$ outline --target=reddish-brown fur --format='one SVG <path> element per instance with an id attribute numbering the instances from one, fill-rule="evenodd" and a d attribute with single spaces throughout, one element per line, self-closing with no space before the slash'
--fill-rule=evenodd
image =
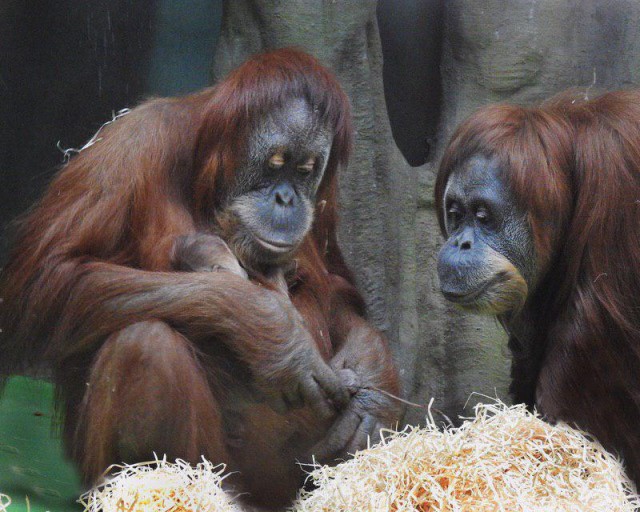
<path id="1" fill-rule="evenodd" d="M 619 91 L 588 101 L 566 92 L 535 109 L 504 105 L 486 107 L 471 116 L 455 133 L 443 159 L 436 187 L 436 200 L 442 228 L 442 198 L 448 177 L 457 164 L 474 154 L 497 157 L 519 205 L 528 212 L 535 242 L 538 283 L 521 314 L 501 318 L 512 334 L 510 341 L 514 357 L 512 390 L 516 399 L 536 405 L 547 417 L 574 423 L 595 435 L 605 446 L 622 454 L 631 476 L 640 483 L 640 91 Z"/>
<path id="2" fill-rule="evenodd" d="M 154 451 L 196 462 L 203 456 L 242 472 L 236 483 L 264 504 L 281 504 L 289 498 L 302 480 L 296 459 L 310 457 L 311 446 L 322 439 L 333 420 L 320 420 L 307 408 L 280 415 L 246 397 L 245 385 L 253 369 L 269 368 L 281 379 L 287 379 L 286 345 L 295 329 L 286 294 L 226 272 L 174 272 L 171 260 L 174 243 L 179 236 L 215 231 L 216 213 L 234 179 L 234 171 L 243 158 L 248 132 L 254 121 L 290 97 L 308 98 L 334 135 L 327 168 L 319 190 L 314 225 L 296 256 L 294 270 L 288 274 L 289 295 L 326 360 L 352 350 L 350 365 L 360 374 L 361 386 L 376 386 L 397 394 L 397 377 L 384 339 L 363 321 L 364 308 L 336 242 L 337 168 L 347 162 L 351 141 L 349 102 L 333 76 L 312 57 L 288 48 L 252 58 L 217 86 L 183 98 L 151 100 L 103 129 L 96 144 L 77 155 L 53 181 L 42 199 L 22 222 L 10 262 L 4 271 L 0 370 L 6 375 L 45 363 L 51 365 L 64 412 L 64 434 L 69 453 L 78 463 L 87 483 L 95 481 L 107 465 Z M 379 414 L 391 423 L 397 418 L 397 407 L 386 405 Z M 229 440 L 224 428 L 240 437 Z"/>

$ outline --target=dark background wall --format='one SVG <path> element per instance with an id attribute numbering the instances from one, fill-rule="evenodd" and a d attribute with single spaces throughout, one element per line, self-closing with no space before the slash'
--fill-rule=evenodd
<path id="1" fill-rule="evenodd" d="M 78 148 L 117 110 L 135 105 L 146 96 L 182 94 L 206 86 L 257 50 L 293 44 L 307 49 L 335 71 L 353 102 L 356 131 L 355 157 L 341 180 L 342 225 L 340 235 L 342 245 L 368 303 L 371 319 L 392 341 L 408 398 L 425 404 L 434 396 L 437 407 L 454 416 L 461 413 L 472 391 L 505 398 L 509 364 L 504 335 L 493 320 L 460 314 L 442 301 L 434 271 L 440 238 L 433 210 L 432 189 L 434 168 L 453 127 L 480 105 L 497 101 L 536 102 L 567 87 L 578 87 L 588 96 L 598 90 L 634 86 L 640 78 L 640 4 L 633 0 L 363 0 L 226 0 L 92 0 L 84 1 L 4 0 L 0 7 L 0 258 L 5 257 L 11 230 L 9 222 L 33 202 L 62 162 L 61 148 Z M 421 409 L 409 409 L 406 419 L 415 423 L 425 415 Z"/>
<path id="2" fill-rule="evenodd" d="M 63 161 L 62 149 L 81 147 L 101 125 L 122 108 L 133 106 L 147 96 L 183 94 L 209 85 L 212 56 L 219 33 L 222 7 L 222 0 L 146 0 L 142 1 L 120 0 L 3 0 L 0 4 L 0 220 L 4 236 L 0 237 L 0 258 L 5 257 L 8 243 L 7 223 L 34 202 Z"/>

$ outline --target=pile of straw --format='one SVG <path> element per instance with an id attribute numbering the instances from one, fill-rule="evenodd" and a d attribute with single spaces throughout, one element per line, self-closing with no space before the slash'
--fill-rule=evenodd
<path id="1" fill-rule="evenodd" d="M 235 512 L 241 510 L 233 501 L 231 496 L 224 492 L 220 485 L 223 479 L 224 465 L 214 466 L 206 460 L 194 467 L 181 460 L 171 463 L 163 459 L 151 462 L 131 465 L 116 466 L 119 470 L 116 475 L 103 484 L 82 496 L 79 501 L 85 508 L 85 512 Z"/>
<path id="2" fill-rule="evenodd" d="M 310 476 L 318 487 L 314 492 L 303 493 L 294 507 L 295 512 L 346 511 L 417 511 L 422 512 L 467 511 L 633 511 L 640 503 L 623 471 L 622 465 L 596 442 L 568 426 L 547 424 L 521 406 L 508 407 L 502 404 L 480 405 L 475 408 L 475 416 L 456 429 L 438 430 L 432 417 L 427 428 L 410 428 L 401 433 L 391 434 L 379 445 L 356 454 L 355 458 L 335 467 L 317 467 Z"/>
<path id="3" fill-rule="evenodd" d="M 640 498 L 625 475 L 621 464 L 592 439 L 567 425 L 549 425 L 520 406 L 508 407 L 501 403 L 476 405 L 475 415 L 458 428 L 439 430 L 431 416 L 426 428 L 409 428 L 400 433 L 389 433 L 380 445 L 358 452 L 354 458 L 335 467 L 317 466 L 310 475 L 317 487 L 313 492 L 302 492 L 292 510 L 296 512 L 378 512 L 521 511 L 632 512 L 640 507 Z M 182 461 L 171 464 L 162 459 L 150 463 L 120 466 L 120 472 L 103 485 L 84 495 L 80 501 L 86 512 L 237 512 L 243 509 L 221 488 L 224 466 L 214 466 L 206 460 L 194 467 Z M 0 495 L 0 512 L 7 506 Z"/>

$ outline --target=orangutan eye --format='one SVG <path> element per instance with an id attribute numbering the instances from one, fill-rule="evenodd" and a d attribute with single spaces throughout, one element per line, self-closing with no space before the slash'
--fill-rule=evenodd
<path id="1" fill-rule="evenodd" d="M 273 169 L 279 169 L 283 167 L 285 162 L 283 153 L 277 152 L 279 153 L 276 153 L 270 157 L 268 162 L 268 166 Z"/>
<path id="2" fill-rule="evenodd" d="M 489 222 L 490 218 L 489 211 L 485 208 L 481 207 L 476 211 L 475 216 L 478 222 L 482 224 L 486 224 Z"/>
<path id="3" fill-rule="evenodd" d="M 459 221 L 462 216 L 462 212 L 460 210 L 457 203 L 451 203 L 448 210 L 446 211 L 449 213 L 449 217 L 450 219 L 455 221 Z"/>
<path id="4" fill-rule="evenodd" d="M 452 202 L 449 207 L 447 211 L 449 223 L 450 223 L 452 228 L 454 228 L 458 225 L 462 218 L 462 213 L 457 203 L 456 202 Z"/>
<path id="5" fill-rule="evenodd" d="M 316 161 L 315 157 L 309 157 L 311 158 L 307 159 L 305 163 L 297 167 L 300 172 L 305 173 L 309 173 L 313 171 L 315 166 Z"/>

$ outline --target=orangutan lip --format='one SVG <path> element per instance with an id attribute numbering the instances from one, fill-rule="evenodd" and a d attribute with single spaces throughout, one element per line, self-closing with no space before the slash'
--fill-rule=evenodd
<path id="1" fill-rule="evenodd" d="M 441 289 L 441 292 L 448 301 L 464 305 L 472 304 L 482 295 L 486 292 L 486 290 L 497 282 L 501 280 L 501 276 L 497 275 L 488 280 L 479 288 L 468 293 L 461 293 L 449 292 Z"/>
<path id="2" fill-rule="evenodd" d="M 282 253 L 289 252 L 295 247 L 295 244 L 284 244 L 284 243 L 266 240 L 254 234 L 255 239 L 257 240 L 259 244 L 270 251 Z"/>

